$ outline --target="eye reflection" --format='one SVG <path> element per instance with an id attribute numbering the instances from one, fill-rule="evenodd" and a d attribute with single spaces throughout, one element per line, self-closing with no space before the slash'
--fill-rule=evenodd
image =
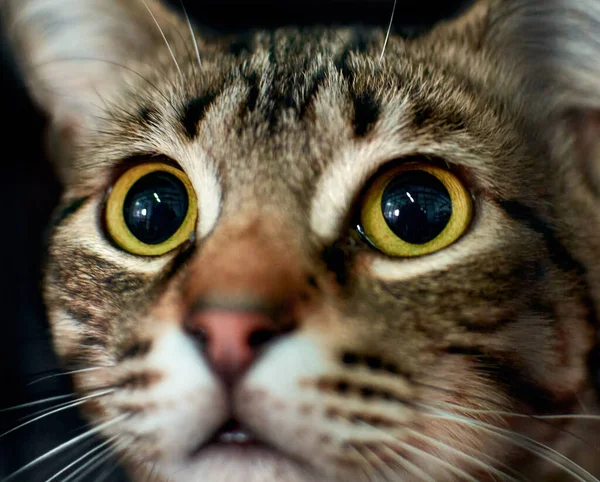
<path id="1" fill-rule="evenodd" d="M 381 201 L 382 213 L 388 227 L 401 239 L 412 244 L 424 244 L 431 241 L 441 233 L 449 222 L 452 215 L 452 203 L 448 191 L 442 182 L 432 175 L 424 171 L 414 170 L 400 173 L 390 181 L 383 193 Z"/>
<path id="2" fill-rule="evenodd" d="M 141 178 L 132 186 L 125 199 L 123 206 L 123 214 L 127 227 L 136 238 L 147 244 L 158 244 L 170 238 L 182 224 L 188 210 L 188 200 L 187 191 L 182 181 L 170 173 L 155 171 Z"/>

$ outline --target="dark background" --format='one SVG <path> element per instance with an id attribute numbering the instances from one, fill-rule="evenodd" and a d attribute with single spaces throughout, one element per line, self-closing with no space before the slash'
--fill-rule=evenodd
<path id="1" fill-rule="evenodd" d="M 57 376 L 30 384 L 39 378 L 60 373 L 49 345 L 48 330 L 39 294 L 40 265 L 43 255 L 44 228 L 60 193 L 60 188 L 43 154 L 43 117 L 30 102 L 27 94 L 20 82 L 6 42 L 2 37 L 0 45 L 2 108 L 0 128 L 1 149 L 0 164 L 0 324 L 0 481 L 35 458 L 85 430 L 85 424 L 78 418 L 76 409 L 65 410 L 32 423 L 7 435 L 3 434 L 23 421 L 22 417 L 65 400 L 18 410 L 5 410 L 20 404 L 72 392 L 67 377 Z M 327 24 L 366 24 L 387 27 L 393 6 L 393 0 L 356 0 L 350 1 L 322 0 L 237 1 L 229 0 L 185 0 L 186 8 L 194 20 L 218 30 L 234 31 L 257 27 L 274 27 L 287 24 L 302 25 Z M 439 19 L 456 14 L 470 0 L 399 0 L 394 20 L 394 31 L 411 34 L 427 29 Z M 42 482 L 92 447 L 92 441 L 53 457 L 16 477 L 15 481 Z M 123 480 L 115 470 L 106 480 L 114 482 Z M 93 482 L 101 471 L 84 477 L 83 482 Z M 180 0 L 172 0 L 172 4 L 178 9 Z M 115 464 L 111 462 L 101 466 L 107 468 Z M 65 480 L 66 473 L 56 480 Z"/>

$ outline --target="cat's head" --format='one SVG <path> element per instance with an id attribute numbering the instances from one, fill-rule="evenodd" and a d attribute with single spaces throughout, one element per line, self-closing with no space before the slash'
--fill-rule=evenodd
<path id="1" fill-rule="evenodd" d="M 44 292 L 56 350 L 72 376 L 88 417 L 111 442 L 139 480 L 147 470 L 173 481 L 446 480 L 508 480 L 538 464 L 564 475 L 566 470 L 526 436 L 550 445 L 582 442 L 561 431 L 563 420 L 545 423 L 518 415 L 574 413 L 591 392 L 590 354 L 596 341 L 594 307 L 600 299 L 598 184 L 600 84 L 599 10 L 591 0 L 567 8 L 552 0 L 481 3 L 415 40 L 386 35 L 385 29 L 287 29 L 220 38 L 193 31 L 185 16 L 149 0 L 14 0 L 9 6 L 16 51 L 32 95 L 49 115 L 51 151 L 66 188 L 51 231 Z"/>

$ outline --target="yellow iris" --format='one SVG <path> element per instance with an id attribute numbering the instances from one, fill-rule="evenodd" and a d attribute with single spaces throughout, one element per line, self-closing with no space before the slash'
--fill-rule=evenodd
<path id="1" fill-rule="evenodd" d="M 387 255 L 399 257 L 415 257 L 441 250 L 456 241 L 466 230 L 471 222 L 473 207 L 470 194 L 458 178 L 449 171 L 437 166 L 419 162 L 406 162 L 383 173 L 370 185 L 363 199 L 360 216 L 361 227 L 365 235 L 375 247 Z M 382 201 L 387 187 L 394 181 L 413 171 L 420 171 L 432 176 L 444 186 L 451 206 L 451 213 L 447 222 L 433 237 L 420 244 L 404 240 L 392 228 L 385 217 Z M 414 220 L 399 217 L 398 223 L 415 223 Z M 405 193 L 414 203 L 415 201 L 409 192 Z M 397 209 L 395 213 L 402 217 L 401 209 Z"/>
<path id="2" fill-rule="evenodd" d="M 126 251 L 135 255 L 156 256 L 164 254 L 174 249 L 189 239 L 190 235 L 195 229 L 197 214 L 197 200 L 193 186 L 183 171 L 167 164 L 156 162 L 138 165 L 126 171 L 115 183 L 107 201 L 105 213 L 106 224 L 108 232 L 117 245 Z M 147 194 L 147 199 L 155 198 L 158 203 L 163 203 L 161 207 L 169 209 L 169 203 L 177 202 L 181 205 L 187 205 L 187 211 L 178 217 L 172 215 L 166 219 L 167 229 L 165 239 L 158 238 L 160 242 L 145 242 L 139 233 L 134 234 L 131 223 L 125 219 L 135 207 L 142 214 L 148 217 L 143 220 L 142 229 L 146 229 L 151 233 L 159 233 L 163 226 L 152 226 L 152 206 L 148 205 L 148 209 L 132 206 L 128 196 L 134 185 L 146 178 L 146 190 L 141 194 Z M 175 186 L 181 187 L 180 191 L 175 191 L 161 200 L 156 191 L 152 189 L 152 179 L 146 177 L 153 174 L 161 174 Z M 165 219 L 163 214 L 163 223 Z"/>

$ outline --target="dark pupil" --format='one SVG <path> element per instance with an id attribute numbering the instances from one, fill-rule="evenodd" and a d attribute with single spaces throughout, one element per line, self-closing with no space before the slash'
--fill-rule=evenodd
<path id="1" fill-rule="evenodd" d="M 144 243 L 152 245 L 158 244 L 167 240 L 174 234 L 184 221 L 188 208 L 188 197 L 185 185 L 175 176 L 166 172 L 153 172 L 137 180 L 130 189 L 125 199 L 123 207 L 123 214 L 127 227 L 136 238 Z"/>
<path id="2" fill-rule="evenodd" d="M 392 179 L 385 189 L 382 198 L 382 208 L 384 219 L 392 231 L 400 238 L 406 242 L 413 244 L 423 244 L 432 240 L 442 232 L 450 220 L 452 213 L 452 205 L 449 193 L 441 181 L 434 176 L 424 171 L 413 170 L 402 173 Z"/>

